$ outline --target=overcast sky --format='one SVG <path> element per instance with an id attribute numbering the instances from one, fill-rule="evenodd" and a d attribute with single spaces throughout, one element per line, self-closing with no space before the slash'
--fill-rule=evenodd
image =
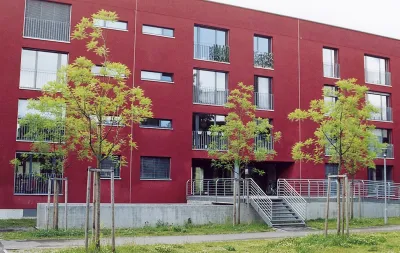
<path id="1" fill-rule="evenodd" d="M 319 22 L 380 35 L 400 39 L 400 0 L 208 0 L 211 1 L 235 5 L 288 16 Z"/>

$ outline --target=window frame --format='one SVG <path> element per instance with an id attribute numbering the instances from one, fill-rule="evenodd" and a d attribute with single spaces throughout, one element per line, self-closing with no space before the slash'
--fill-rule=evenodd
<path id="1" fill-rule="evenodd" d="M 174 82 L 174 75 L 173 73 L 163 72 L 151 71 L 145 70 L 141 70 L 141 76 L 140 76 L 142 81 L 160 82 L 164 83 L 168 83 L 173 84 Z M 161 75 L 161 79 L 157 79 L 143 78 L 143 72 L 148 73 L 159 74 Z M 171 81 L 167 81 L 163 80 L 162 79 L 163 76 L 167 76 L 171 77 Z"/>
<path id="2" fill-rule="evenodd" d="M 322 52 L 323 73 L 323 77 L 326 78 L 336 79 L 340 79 L 339 59 L 339 51 L 337 48 L 327 47 L 324 46 Z M 329 50 L 333 51 L 333 62 L 325 62 L 324 55 L 324 50 Z M 325 67 L 326 65 L 331 66 L 332 76 L 326 76 L 325 73 Z M 338 68 L 336 70 L 336 66 L 337 64 Z M 332 61 L 332 58 L 331 59 Z"/>
<path id="3" fill-rule="evenodd" d="M 121 174 L 121 155 L 114 155 L 115 158 L 116 156 L 118 161 L 116 163 L 118 164 L 118 168 L 114 168 L 114 180 L 115 179 L 119 180 L 122 179 Z M 100 171 L 100 178 L 102 180 L 111 180 L 111 172 L 102 172 Z M 110 173 L 110 177 L 106 177 L 103 173 L 109 173 Z M 115 171 L 117 170 L 117 171 L 119 170 L 118 176 L 115 176 L 116 175 Z M 101 163 L 105 161 L 110 159 L 111 158 L 107 158 L 102 161 L 101 162 Z M 101 171 L 102 167 L 101 169 L 102 163 L 100 166 L 100 169 Z"/>
<path id="4" fill-rule="evenodd" d="M 197 38 L 197 41 L 194 40 L 194 44 L 197 45 L 204 45 L 200 43 L 201 39 L 200 38 L 200 29 L 205 29 L 214 30 L 215 34 L 214 39 L 215 39 L 215 43 L 212 45 L 220 45 L 218 44 L 217 43 L 217 33 L 218 31 L 226 33 L 225 34 L 225 42 L 223 46 L 229 47 L 229 30 L 221 28 L 211 27 L 195 24 L 194 27 L 195 31 L 193 32 L 195 33 L 193 39 Z"/>
<path id="5" fill-rule="evenodd" d="M 174 39 L 175 37 L 175 29 L 166 27 L 150 25 L 146 24 L 142 24 L 142 34 L 146 35 L 155 36 L 161 37 Z M 154 33 L 146 32 L 144 30 L 145 27 L 156 28 L 161 29 L 162 34 L 158 34 Z M 171 30 L 172 32 L 172 36 L 164 35 L 164 30 Z"/>
<path id="6" fill-rule="evenodd" d="M 140 180 L 143 181 L 170 181 L 172 180 L 171 175 L 171 167 L 172 161 L 171 157 L 153 156 L 140 156 Z M 142 159 L 145 158 L 168 159 L 169 161 L 168 174 L 168 178 L 143 178 L 142 174 L 143 172 L 143 166 Z M 156 168 L 153 168 L 153 172 L 155 175 Z"/>
<path id="7" fill-rule="evenodd" d="M 267 36 L 258 34 L 254 34 L 253 39 L 253 46 L 254 48 L 254 40 L 257 39 L 257 51 L 255 47 L 254 49 L 253 47 L 254 52 L 261 52 L 261 51 L 258 50 L 259 46 L 259 39 L 267 39 L 268 41 L 268 52 L 262 52 L 263 53 L 272 53 L 273 47 L 272 41 L 273 41 L 271 36 Z"/>
<path id="8" fill-rule="evenodd" d="M 94 19 L 93 21 L 93 25 L 96 27 L 104 29 L 114 30 L 119 31 L 123 31 L 127 32 L 128 30 L 128 22 L 126 21 L 118 20 L 113 22 L 111 21 L 99 19 Z M 109 27 L 108 28 L 107 23 L 121 23 L 126 24 L 126 28 L 125 29 L 119 28 Z M 98 25 L 94 24 L 97 22 L 103 22 L 103 25 Z"/>
<path id="9" fill-rule="evenodd" d="M 154 129 L 158 129 L 173 130 L 172 119 L 156 118 L 149 118 L 152 120 L 157 120 L 158 122 L 158 126 L 152 125 L 142 125 L 143 120 L 140 124 L 139 123 L 140 128 L 147 128 Z M 162 127 L 161 121 L 169 121 L 170 127 Z M 147 120 L 146 118 L 144 121 Z"/>
<path id="10" fill-rule="evenodd" d="M 389 66 L 390 68 L 389 60 L 391 59 L 384 57 L 367 54 L 364 54 L 364 76 L 365 82 L 366 84 L 377 85 L 383 86 L 390 87 L 392 86 L 391 81 L 389 76 L 389 80 L 387 80 L 386 75 L 386 73 L 390 73 L 390 71 Z M 382 73 L 380 69 L 377 71 L 373 69 L 367 67 L 367 58 L 372 58 L 380 60 L 384 60 L 384 72 Z M 370 72 L 378 73 L 379 75 L 381 77 L 380 75 L 384 73 L 385 77 L 384 83 L 379 83 L 371 82 L 367 80 L 367 73 Z"/>

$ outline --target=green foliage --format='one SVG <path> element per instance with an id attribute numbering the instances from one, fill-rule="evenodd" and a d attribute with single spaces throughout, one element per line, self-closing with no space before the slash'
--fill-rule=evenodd
<path id="1" fill-rule="evenodd" d="M 272 159 L 276 154 L 275 150 L 270 148 L 274 145 L 264 145 L 269 142 L 273 143 L 279 141 L 281 137 L 281 132 L 276 132 L 272 133 L 273 128 L 268 119 L 257 118 L 255 115 L 256 108 L 253 102 L 253 98 L 254 90 L 253 86 L 239 83 L 238 88 L 231 91 L 225 106 L 229 112 L 225 119 L 225 125 L 219 126 L 215 125 L 210 128 L 212 136 L 218 137 L 219 141 L 211 143 L 208 152 L 209 156 L 214 159 L 213 166 L 232 170 L 235 163 L 241 168 L 252 160 L 261 161 Z M 261 136 L 263 140 L 256 141 L 256 138 Z M 225 143 L 221 147 L 221 143 Z"/>
<path id="2" fill-rule="evenodd" d="M 309 120 L 315 123 L 317 127 L 313 137 L 296 143 L 292 149 L 292 156 L 294 160 L 318 163 L 324 162 L 325 152 L 329 155 L 329 163 L 335 163 L 339 164 L 339 172 L 343 166 L 348 174 L 353 175 L 361 168 L 375 168 L 374 160 L 377 154 L 385 145 L 378 142 L 377 138 L 373 133 L 374 126 L 368 120 L 372 113 L 378 111 L 370 103 L 365 101 L 366 94 L 368 90 L 367 87 L 356 84 L 356 79 L 349 79 L 347 80 L 341 80 L 337 82 L 338 91 L 324 90 L 323 96 L 337 97 L 336 102 L 330 102 L 324 101 L 324 97 L 311 101 L 310 106 L 308 110 L 297 109 L 287 117 L 292 121 L 300 121 Z"/>
<path id="3" fill-rule="evenodd" d="M 223 247 L 228 251 L 236 251 L 235 247 L 229 245 L 227 246 Z"/>
<path id="4" fill-rule="evenodd" d="M 4 229 L 21 228 L 34 228 L 32 227 L 36 226 L 36 219 L 3 219 L 5 220 L 0 220 L 0 229 Z"/>
<path id="5" fill-rule="evenodd" d="M 268 52 L 256 52 L 254 58 L 254 64 L 259 67 L 268 68 L 273 68 L 274 66 L 273 58 L 273 54 Z"/>

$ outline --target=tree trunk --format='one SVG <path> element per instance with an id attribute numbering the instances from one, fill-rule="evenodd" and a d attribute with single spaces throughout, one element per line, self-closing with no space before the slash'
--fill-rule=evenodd
<path id="1" fill-rule="evenodd" d="M 93 193 L 92 200 L 93 198 L 92 222 L 92 243 L 96 242 L 95 241 L 95 234 L 96 212 L 97 214 L 96 210 L 97 206 L 96 204 L 97 186 L 97 182 L 96 177 L 97 179 L 97 174 L 95 173 L 93 173 Z"/>
<path id="2" fill-rule="evenodd" d="M 233 225 L 236 225 L 236 220 L 237 222 L 236 215 L 236 187 L 237 189 L 236 184 L 236 178 L 234 178 L 233 181 L 233 197 L 232 195 L 233 199 Z"/>
<path id="3" fill-rule="evenodd" d="M 53 210 L 54 208 L 53 217 L 53 228 L 54 230 L 58 230 L 59 211 L 58 198 L 59 194 L 58 193 L 58 184 L 55 175 L 55 177 L 53 180 L 53 186 L 54 190 L 53 195 Z"/>
<path id="4" fill-rule="evenodd" d="M 338 184 L 337 185 L 337 235 L 340 235 L 340 217 L 341 212 L 340 195 L 340 179 L 338 176 L 337 180 Z M 339 175 L 340 171 L 341 164 L 340 163 L 340 159 L 339 162 L 338 167 L 338 171 L 337 175 Z"/>
<path id="5" fill-rule="evenodd" d="M 96 176 L 96 185 L 97 183 L 96 192 L 97 190 L 96 197 L 96 204 L 95 202 L 96 207 L 96 211 L 95 230 L 95 246 L 98 251 L 100 248 L 100 200 L 101 187 L 100 184 L 100 172 L 95 172 Z M 97 164 L 97 168 L 100 169 L 100 160 L 98 160 Z"/>
<path id="6" fill-rule="evenodd" d="M 236 187 L 236 193 L 234 197 L 236 199 L 235 204 L 236 215 L 237 220 L 237 224 L 240 224 L 240 215 L 239 217 L 240 211 L 239 212 L 240 193 L 239 170 L 239 162 L 237 161 L 235 161 L 234 168 L 235 183 Z M 238 198 L 239 195 L 239 200 Z"/>
<path id="7" fill-rule="evenodd" d="M 352 175 L 351 183 L 350 192 L 351 196 L 350 194 L 351 200 L 351 209 L 350 211 L 351 215 L 350 219 L 352 220 L 354 217 L 354 191 L 355 187 L 354 183 L 355 175 Z"/>

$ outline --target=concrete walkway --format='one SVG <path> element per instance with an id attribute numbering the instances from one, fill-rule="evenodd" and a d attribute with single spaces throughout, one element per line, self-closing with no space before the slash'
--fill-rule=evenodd
<path id="1" fill-rule="evenodd" d="M 297 229 L 289 231 L 279 230 L 271 232 L 251 233 L 233 234 L 211 235 L 198 235 L 176 236 L 164 236 L 142 237 L 122 237 L 116 238 L 116 245 L 125 245 L 134 244 L 141 245 L 164 244 L 173 244 L 196 243 L 208 242 L 229 241 L 243 240 L 264 239 L 278 239 L 292 237 L 301 237 L 313 234 L 321 234 L 324 232 L 319 230 L 303 229 L 302 230 Z M 79 247 L 84 247 L 84 240 L 20 240 L 18 241 L 1 241 L 5 249 L 10 251 L 17 250 L 26 250 L 43 249 L 56 248 Z M 400 226 L 387 226 L 385 227 L 375 227 L 355 229 L 351 229 L 351 233 L 391 232 L 396 231 L 400 231 Z M 110 239 L 102 239 L 102 244 L 110 244 Z M 331 234 L 336 231 L 330 230 Z"/>

